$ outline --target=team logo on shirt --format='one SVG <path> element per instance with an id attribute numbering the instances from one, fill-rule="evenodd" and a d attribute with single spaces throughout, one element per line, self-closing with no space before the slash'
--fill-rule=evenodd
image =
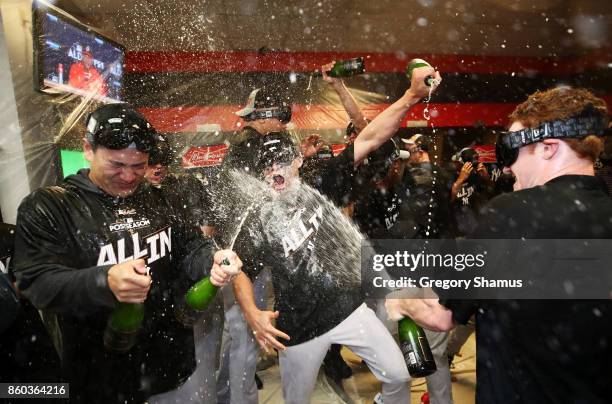
<path id="1" fill-rule="evenodd" d="M 301 217 L 296 221 L 282 238 L 282 243 L 284 251 L 285 257 L 287 257 L 300 248 L 315 232 L 320 227 L 323 211 L 323 207 L 319 206 L 316 210 L 305 223 Z M 313 244 L 309 242 L 309 249 L 315 248 Z"/>
<path id="2" fill-rule="evenodd" d="M 146 218 L 137 219 L 131 218 L 126 218 L 124 219 L 120 219 L 116 222 L 109 225 L 109 230 L 113 232 L 117 232 L 127 230 L 139 229 L 141 228 L 150 226 L 150 220 Z"/>
<path id="3" fill-rule="evenodd" d="M 147 257 L 147 263 L 151 263 L 164 257 L 171 252 L 171 226 L 148 236 L 141 240 L 139 234 L 135 233 L 128 237 L 119 239 L 116 243 L 110 243 L 102 246 L 99 254 L 97 266 L 112 265 L 135 259 Z M 131 251 L 130 256 L 128 252 Z"/>
<path id="4" fill-rule="evenodd" d="M 466 186 L 462 187 L 460 191 L 457 194 L 457 198 L 462 200 L 462 205 L 466 206 L 470 204 L 470 197 L 474 194 L 475 190 L 474 185 L 469 185 L 471 186 Z"/>
<path id="5" fill-rule="evenodd" d="M 124 215 L 122 216 L 129 215 L 134 215 L 136 214 L 136 210 L 132 208 L 128 208 L 130 209 L 119 209 L 116 211 L 117 215 Z"/>

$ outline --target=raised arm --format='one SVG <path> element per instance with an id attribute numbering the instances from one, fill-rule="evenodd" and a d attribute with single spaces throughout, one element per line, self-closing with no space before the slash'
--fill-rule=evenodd
<path id="1" fill-rule="evenodd" d="M 356 127 L 357 133 L 361 132 L 367 125 L 367 122 L 362 112 L 353 96 L 345 85 L 342 79 L 331 77 L 325 73 L 333 68 L 334 62 L 322 66 L 322 76 L 324 81 L 328 82 L 338 95 L 343 106 L 349 116 L 350 119 Z"/>
<path id="2" fill-rule="evenodd" d="M 440 73 L 436 71 L 430 66 L 417 68 L 413 71 L 411 84 L 402 97 L 382 112 L 360 132 L 355 140 L 354 159 L 356 165 L 360 164 L 371 152 L 377 149 L 397 132 L 404 117 L 409 110 L 422 99 L 429 95 L 431 88 L 424 83 L 427 76 L 432 76 L 437 80 L 433 85 L 435 90 L 441 81 Z"/>

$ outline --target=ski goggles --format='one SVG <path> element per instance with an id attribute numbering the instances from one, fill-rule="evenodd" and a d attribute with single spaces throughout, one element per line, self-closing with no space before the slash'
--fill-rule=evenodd
<path id="1" fill-rule="evenodd" d="M 156 145 L 158 138 L 157 132 L 146 120 L 135 114 L 127 114 L 126 116 L 120 117 L 113 117 L 99 121 L 90 116 L 87 126 L 87 139 L 94 145 L 99 145 L 109 149 L 118 150 L 133 147 L 142 152 L 149 153 Z"/>
<path id="2" fill-rule="evenodd" d="M 534 128 L 526 128 L 518 131 L 510 132 L 503 132 L 498 136 L 495 147 L 496 151 L 496 157 L 499 164 L 504 167 L 509 167 L 517 161 L 520 147 L 553 138 L 558 139 L 571 138 L 580 139 L 589 135 L 604 136 L 608 122 L 607 118 L 597 111 L 592 107 L 586 109 L 579 115 L 565 119 L 546 122 Z"/>
<path id="3" fill-rule="evenodd" d="M 259 109 L 255 110 L 248 115 L 243 118 L 248 121 L 252 121 L 260 119 L 269 119 L 276 118 L 282 123 L 286 124 L 290 122 L 292 115 L 292 111 L 290 106 L 282 106 L 280 107 L 263 109 Z"/>

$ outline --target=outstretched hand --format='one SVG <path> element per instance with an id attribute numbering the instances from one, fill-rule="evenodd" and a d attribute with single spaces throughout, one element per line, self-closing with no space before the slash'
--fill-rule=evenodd
<path id="1" fill-rule="evenodd" d="M 263 350 L 268 353 L 270 347 L 280 350 L 284 350 L 287 348 L 277 340 L 276 337 L 282 338 L 286 340 L 291 340 L 288 335 L 274 327 L 273 322 L 279 315 L 278 311 L 273 312 L 258 310 L 251 315 L 247 316 L 247 320 L 253 332 L 255 338 Z"/>

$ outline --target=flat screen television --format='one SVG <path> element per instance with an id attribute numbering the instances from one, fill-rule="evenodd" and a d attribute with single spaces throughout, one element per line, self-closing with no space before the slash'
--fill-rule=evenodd
<path id="1" fill-rule="evenodd" d="M 34 85 L 36 90 L 48 93 L 63 93 L 67 92 L 98 99 L 104 102 L 122 101 L 122 82 L 125 47 L 110 39 L 46 2 L 35 0 L 33 4 L 33 13 Z"/>

